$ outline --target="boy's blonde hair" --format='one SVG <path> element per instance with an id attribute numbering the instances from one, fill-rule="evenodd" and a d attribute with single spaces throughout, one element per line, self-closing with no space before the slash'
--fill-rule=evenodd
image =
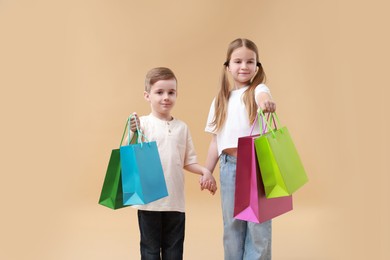
<path id="1" fill-rule="evenodd" d="M 158 81 L 163 80 L 167 80 L 174 79 L 176 82 L 177 84 L 177 80 L 176 77 L 171 69 L 164 67 L 158 67 L 151 69 L 147 74 L 145 78 L 145 91 L 149 93 L 153 84 L 154 84 Z"/>
<path id="2" fill-rule="evenodd" d="M 224 124 L 226 119 L 227 109 L 227 105 L 230 94 L 231 88 L 228 77 L 227 70 L 231 57 L 232 52 L 238 48 L 245 47 L 251 50 L 255 53 L 258 70 L 256 74 L 251 81 L 248 89 L 244 92 L 243 99 L 247 111 L 250 124 L 254 124 L 253 123 L 257 115 L 257 105 L 254 97 L 254 93 L 256 86 L 260 84 L 265 82 L 265 73 L 261 64 L 259 61 L 258 49 L 254 42 L 250 40 L 243 38 L 238 38 L 230 43 L 228 47 L 227 56 L 223 69 L 221 79 L 221 87 L 216 98 L 215 103 L 215 115 L 211 125 L 214 126 L 214 130 L 217 131 L 221 129 Z"/>

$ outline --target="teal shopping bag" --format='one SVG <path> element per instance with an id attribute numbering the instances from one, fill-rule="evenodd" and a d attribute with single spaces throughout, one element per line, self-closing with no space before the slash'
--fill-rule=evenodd
<path id="1" fill-rule="evenodd" d="M 255 145 L 257 157 L 259 164 L 265 191 L 267 198 L 276 198 L 290 195 L 296 191 L 305 184 L 308 180 L 306 173 L 298 153 L 287 128 L 283 127 L 278 129 L 271 127 L 271 120 L 273 120 L 275 126 L 275 117 L 280 125 L 276 113 L 272 113 L 269 121 L 265 121 L 267 125 L 268 132 L 264 133 L 255 140 Z M 260 114 L 263 119 L 258 122 L 263 122 L 264 115 L 260 110 Z"/>
<path id="2" fill-rule="evenodd" d="M 136 138 L 137 142 L 134 144 L 130 144 L 120 147 L 120 153 L 122 172 L 123 202 L 126 205 L 143 205 L 159 199 L 168 196 L 168 193 L 157 145 L 155 141 L 149 142 L 145 142 L 141 139 L 147 139 L 137 125 L 138 138 Z"/>
<path id="3" fill-rule="evenodd" d="M 120 153 L 120 148 L 112 150 L 107 169 L 100 196 L 99 200 L 99 204 L 107 207 L 113 209 L 117 209 L 122 208 L 128 206 L 123 204 L 123 195 L 121 174 Z M 126 122 L 125 130 L 122 136 L 122 139 L 120 145 L 122 144 L 125 132 L 126 132 L 127 124 Z"/>

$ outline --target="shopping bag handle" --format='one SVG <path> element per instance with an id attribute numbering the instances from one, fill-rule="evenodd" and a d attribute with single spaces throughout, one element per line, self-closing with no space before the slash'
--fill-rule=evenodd
<path id="1" fill-rule="evenodd" d="M 136 131 L 131 140 L 130 137 L 131 129 L 130 122 L 133 117 L 135 118 L 135 115 L 131 114 L 133 115 L 130 115 L 126 123 L 125 133 L 127 127 L 128 135 L 128 141 L 127 145 L 129 145 L 135 137 L 137 135 L 135 144 L 141 144 L 141 148 L 143 144 L 142 138 L 143 138 L 147 141 L 145 142 L 149 142 L 148 138 L 144 135 L 139 125 L 137 120 L 135 120 L 136 124 Z M 121 144 L 123 140 L 123 136 L 122 139 Z"/>
<path id="2" fill-rule="evenodd" d="M 123 142 L 124 136 L 125 136 L 128 125 L 128 122 L 130 121 L 126 120 L 125 128 L 124 129 L 120 143 L 119 147 L 121 147 Z"/>
<path id="3" fill-rule="evenodd" d="M 274 138 L 276 136 L 275 134 L 275 130 L 277 130 L 277 126 L 275 120 L 276 119 L 278 125 L 281 125 L 278 117 L 275 111 L 271 113 L 270 112 L 266 121 L 265 119 L 267 133 L 268 132 L 271 132 Z M 260 108 L 258 113 L 259 117 L 265 118 L 263 111 Z M 261 122 L 261 129 L 263 129 L 263 134 L 265 133 L 264 131 L 265 127 L 262 119 Z M 271 127 L 271 122 L 272 120 L 274 124 L 274 128 Z M 282 131 L 282 129 L 279 130 Z"/>
<path id="4" fill-rule="evenodd" d="M 265 117 L 263 113 L 262 117 L 260 114 L 260 112 L 258 112 L 258 116 L 255 119 L 251 128 L 250 135 L 251 137 L 252 135 L 252 133 L 256 124 L 259 119 L 257 118 L 260 117 L 261 116 L 261 124 L 259 122 L 260 134 L 262 135 L 266 133 L 268 131 L 266 126 L 268 125 L 264 124 L 264 119 Z M 276 122 L 275 124 L 275 120 L 272 116 L 271 120 L 272 120 L 274 124 L 274 128 L 277 129 Z M 271 114 L 269 113 L 268 112 L 266 121 L 269 121 L 270 119 Z M 270 123 L 271 125 L 271 122 Z"/>

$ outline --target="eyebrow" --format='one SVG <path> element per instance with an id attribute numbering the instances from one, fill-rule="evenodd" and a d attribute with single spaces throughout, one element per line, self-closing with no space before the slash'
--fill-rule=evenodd
<path id="1" fill-rule="evenodd" d="M 246 60 L 242 58 L 236 58 L 234 59 L 233 60 L 233 61 L 240 60 Z M 247 59 L 253 61 L 257 59 L 254 58 L 249 58 L 251 59 Z"/>
<path id="2" fill-rule="evenodd" d="M 171 88 L 173 89 L 167 89 L 167 90 L 160 88 L 161 89 L 156 89 L 153 91 L 176 91 L 178 90 Z"/>

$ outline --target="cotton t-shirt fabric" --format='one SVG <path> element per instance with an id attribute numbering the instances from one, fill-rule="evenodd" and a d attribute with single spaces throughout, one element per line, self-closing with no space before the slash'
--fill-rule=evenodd
<path id="1" fill-rule="evenodd" d="M 183 167 L 192 164 L 197 163 L 197 158 L 189 129 L 187 125 L 182 121 L 175 119 L 168 121 L 162 120 L 150 114 L 151 115 L 139 117 L 140 123 L 143 134 L 147 137 L 148 141 L 156 141 L 163 169 L 168 192 L 168 196 L 145 205 L 136 205 L 132 207 L 143 210 L 156 211 L 172 211 L 185 212 L 185 199 L 184 184 L 185 180 Z"/>
<path id="2" fill-rule="evenodd" d="M 244 92 L 248 89 L 248 86 L 236 90 L 232 90 L 230 93 L 228 104 L 226 119 L 224 124 L 222 128 L 217 132 L 215 132 L 214 128 L 211 124 L 214 118 L 215 112 L 215 97 L 213 101 L 210 108 L 206 126 L 205 129 L 206 132 L 212 133 L 217 135 L 217 143 L 218 155 L 220 155 L 224 149 L 231 148 L 237 148 L 238 144 L 238 138 L 250 135 L 252 126 L 250 125 L 249 120 L 248 114 L 243 100 L 243 96 Z M 265 92 L 270 94 L 269 88 L 264 84 L 259 84 L 255 90 L 255 94 L 254 98 L 261 92 Z M 260 133 L 258 124 L 256 124 L 253 129 L 252 136 Z"/>

